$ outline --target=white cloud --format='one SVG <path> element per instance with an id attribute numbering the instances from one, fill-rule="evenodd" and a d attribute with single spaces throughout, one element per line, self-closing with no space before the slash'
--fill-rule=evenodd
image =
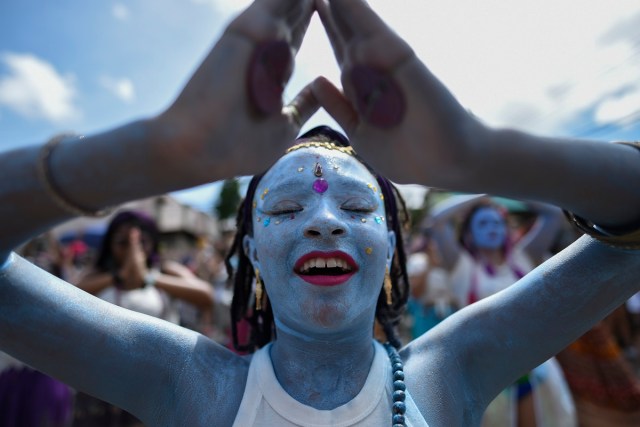
<path id="1" fill-rule="evenodd" d="M 117 3 L 113 5 L 112 12 L 113 15 L 117 20 L 124 21 L 128 20 L 131 16 L 130 11 L 128 7 L 121 3 Z"/>
<path id="2" fill-rule="evenodd" d="M 135 90 L 133 82 L 127 78 L 115 78 L 108 76 L 102 76 L 99 80 L 101 85 L 110 92 L 118 98 L 125 102 L 132 102 L 135 98 Z"/>
<path id="3" fill-rule="evenodd" d="M 634 120 L 640 119 L 640 90 L 636 89 L 635 91 L 619 96 L 613 96 L 600 103 L 594 115 L 596 122 L 600 125 L 614 122 L 623 126 L 628 124 Z"/>
<path id="4" fill-rule="evenodd" d="M 73 102 L 77 95 L 72 76 L 61 76 L 50 63 L 30 54 L 4 53 L 0 59 L 8 68 L 10 74 L 0 77 L 0 106 L 4 106 L 28 118 L 43 119 L 57 123 L 76 118 L 81 114 Z"/>

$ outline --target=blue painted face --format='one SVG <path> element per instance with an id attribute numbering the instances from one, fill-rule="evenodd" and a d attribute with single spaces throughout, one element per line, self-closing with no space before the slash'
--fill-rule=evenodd
<path id="1" fill-rule="evenodd" d="M 498 249 L 504 246 L 507 235 L 507 229 L 504 218 L 494 207 L 484 207 L 475 212 L 470 224 L 470 229 L 474 244 L 477 248 L 484 249 Z"/>
<path id="2" fill-rule="evenodd" d="M 330 334 L 367 325 L 372 326 L 376 304 L 384 278 L 385 266 L 389 266 L 395 245 L 395 234 L 387 229 L 384 205 L 376 180 L 359 161 L 347 154 L 323 148 L 304 148 L 285 155 L 268 171 L 259 184 L 254 201 L 253 221 L 254 237 L 245 236 L 244 247 L 254 267 L 260 270 L 274 313 L 276 326 L 306 334 Z"/>

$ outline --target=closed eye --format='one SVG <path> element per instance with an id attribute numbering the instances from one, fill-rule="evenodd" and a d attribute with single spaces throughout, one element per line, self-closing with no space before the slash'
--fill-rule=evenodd
<path id="1" fill-rule="evenodd" d="M 303 207 L 297 203 L 285 202 L 287 203 L 279 203 L 274 206 L 269 208 L 270 209 L 265 210 L 266 213 L 273 216 L 280 215 L 284 215 L 288 214 L 297 213 L 303 211 Z"/>
<path id="2" fill-rule="evenodd" d="M 354 198 L 347 201 L 340 206 L 341 209 L 346 211 L 360 213 L 370 213 L 375 211 L 377 207 L 375 205 L 363 198 Z"/>

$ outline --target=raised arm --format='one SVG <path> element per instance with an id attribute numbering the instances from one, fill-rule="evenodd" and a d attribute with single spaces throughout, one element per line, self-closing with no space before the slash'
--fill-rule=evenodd
<path id="1" fill-rule="evenodd" d="M 48 169 L 48 179 L 68 201 L 87 210 L 95 210 L 142 197 L 186 188 L 224 178 L 255 173 L 266 169 L 296 135 L 301 125 L 318 109 L 310 90 L 303 90 L 293 102 L 297 109 L 282 108 L 281 94 L 292 70 L 293 56 L 301 42 L 313 9 L 311 1 L 277 0 L 258 0 L 233 21 L 169 108 L 154 117 L 144 118 L 99 134 L 82 138 L 70 137 L 62 139 L 45 160 L 42 144 L 1 153 L 0 216 L 3 226 L 0 232 L 0 254 L 5 254 L 29 237 L 73 215 L 54 202 L 41 177 L 43 169 Z"/>
<path id="2" fill-rule="evenodd" d="M 416 56 L 408 44 L 392 31 L 363 0 L 316 0 L 322 21 L 326 28 L 342 71 L 343 94 L 325 80 L 318 81 L 313 88 L 323 105 L 349 134 L 359 152 L 380 171 L 398 182 L 407 182 L 469 193 L 488 193 L 517 199 L 542 201 L 568 209 L 604 227 L 630 226 L 640 221 L 640 153 L 628 146 L 591 141 L 539 137 L 513 130 L 489 128 L 467 112 L 447 89 Z M 602 169 L 616 171 L 604 175 Z"/>
<path id="3" fill-rule="evenodd" d="M 223 178 L 257 172 L 267 167 L 317 108 L 310 90 L 305 90 L 294 100 L 295 108 L 282 108 L 281 93 L 291 71 L 293 54 L 300 44 L 313 10 L 311 1 L 287 0 L 257 0 L 231 24 L 170 107 L 156 116 L 135 121 L 97 135 L 64 138 L 48 153 L 41 145 L 0 153 L 0 224 L 0 349 L 80 389 L 120 405 L 149 422 L 178 410 L 188 394 L 177 396 L 176 385 L 189 361 L 198 336 L 153 319 L 109 305 L 53 277 L 14 255 L 7 256 L 19 243 L 49 227 L 72 216 L 69 210 L 61 207 L 60 198 L 84 210 L 95 210 L 133 199 L 188 187 Z M 221 346 L 206 360 L 220 360 L 214 379 L 223 378 L 237 368 Z M 234 389 L 214 383 L 216 390 L 229 389 L 209 396 L 211 403 L 225 413 L 226 401 L 235 399 Z M 184 424 L 183 420 L 176 419 L 168 425 Z"/>
<path id="4" fill-rule="evenodd" d="M 539 137 L 514 130 L 489 128 L 467 112 L 447 89 L 415 55 L 410 46 L 389 28 L 363 0 L 316 0 L 317 5 L 342 71 L 343 93 L 324 80 L 317 81 L 314 90 L 322 104 L 349 134 L 360 153 L 378 169 L 394 180 L 471 193 L 487 193 L 518 199 L 544 202 L 565 208 L 614 233 L 624 234 L 640 227 L 640 153 L 635 147 L 591 141 Z M 566 251 L 541 266 L 509 289 L 460 311 L 408 346 L 403 355 L 407 360 L 406 371 L 415 373 L 415 381 L 408 376 L 408 387 L 425 413 L 432 414 L 435 408 L 449 408 L 449 414 L 465 413 L 464 425 L 478 423 L 485 405 L 505 386 L 571 342 L 639 289 L 640 257 L 636 252 L 609 247 L 586 236 Z"/>
<path id="5" fill-rule="evenodd" d="M 466 213 L 476 204 L 487 198 L 487 195 L 465 195 L 453 196 L 435 206 L 427 220 L 429 229 L 441 253 L 443 265 L 449 271 L 453 270 L 463 249 L 459 243 L 457 233 L 453 221 Z"/>
<path id="6" fill-rule="evenodd" d="M 515 245 L 522 249 L 531 259 L 535 265 L 540 264 L 547 257 L 551 255 L 551 248 L 560 230 L 565 219 L 561 210 L 554 206 L 543 203 L 535 202 L 527 202 L 528 208 L 535 213 L 536 217 L 535 221 L 529 230 Z"/>
<path id="7" fill-rule="evenodd" d="M 409 344 L 402 354 L 407 358 L 406 370 L 412 370 L 416 378 L 409 387 L 416 400 L 422 403 L 427 413 L 432 411 L 428 408 L 442 405 L 452 413 L 465 417 L 465 425 L 478 422 L 486 406 L 494 396 L 524 373 L 556 354 L 619 306 L 640 289 L 640 256 L 634 251 L 614 248 L 585 236 L 559 254 L 544 263 L 511 287 L 455 313 L 419 339 Z"/>

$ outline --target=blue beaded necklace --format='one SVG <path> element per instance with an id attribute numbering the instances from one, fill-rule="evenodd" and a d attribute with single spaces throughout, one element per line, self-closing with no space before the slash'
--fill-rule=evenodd
<path id="1" fill-rule="evenodd" d="M 392 397 L 393 401 L 392 410 L 392 427 L 402 427 L 406 426 L 405 421 L 406 406 L 405 402 L 406 396 L 406 385 L 404 381 L 403 363 L 395 347 L 388 342 L 383 344 L 387 352 L 391 363 L 393 375 L 393 392 Z"/>

